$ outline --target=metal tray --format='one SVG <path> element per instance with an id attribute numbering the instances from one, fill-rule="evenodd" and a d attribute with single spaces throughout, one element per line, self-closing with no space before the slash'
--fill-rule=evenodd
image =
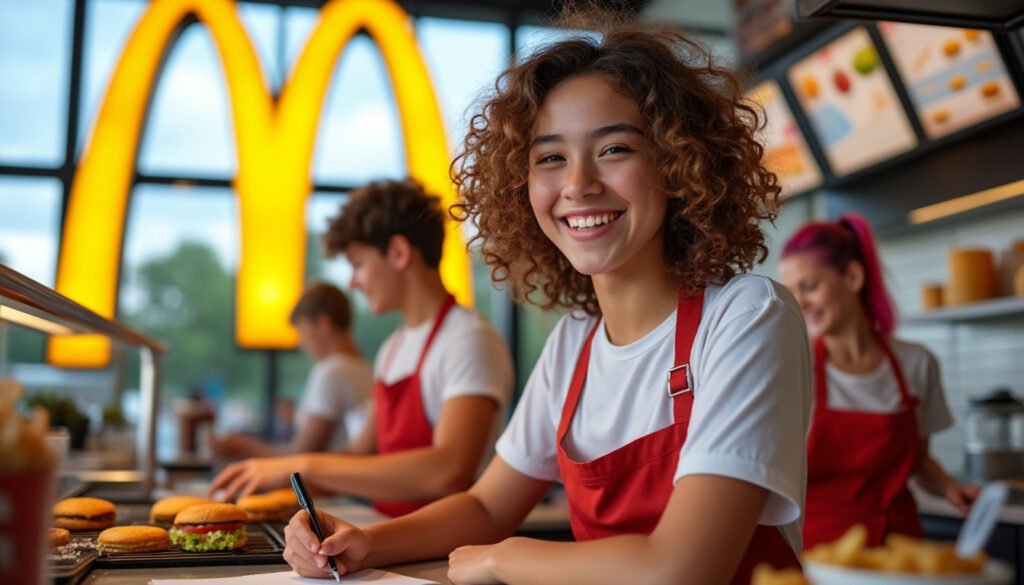
<path id="1" fill-rule="evenodd" d="M 266 564 L 284 563 L 282 546 L 261 524 L 249 524 L 248 529 L 248 541 L 244 548 L 232 551 L 190 552 L 184 551 L 177 545 L 171 544 L 169 548 L 163 551 L 140 553 L 99 554 L 95 561 L 95 568 L 149 568 L 179 566 L 206 566 L 229 565 Z M 99 533 L 90 533 L 90 537 L 95 539 Z"/>
<path id="2" fill-rule="evenodd" d="M 73 536 L 71 544 L 51 552 L 48 558 L 46 574 L 56 585 L 73 585 L 79 582 L 91 567 L 98 556 L 95 550 L 91 548 L 82 548 L 74 551 L 76 540 Z M 79 544 L 86 539 L 78 539 Z"/>

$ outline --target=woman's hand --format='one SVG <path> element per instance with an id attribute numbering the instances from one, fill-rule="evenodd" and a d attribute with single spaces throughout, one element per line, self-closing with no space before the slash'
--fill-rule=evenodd
<path id="1" fill-rule="evenodd" d="M 494 565 L 500 544 L 492 545 L 463 546 L 456 549 L 449 555 L 449 563 L 448 578 L 454 585 L 494 585 L 502 583 L 494 573 Z"/>
<path id="2" fill-rule="evenodd" d="M 959 511 L 962 516 L 966 516 L 969 512 L 974 502 L 980 494 L 981 487 L 977 485 L 962 485 L 954 481 L 947 488 L 944 495 L 946 500 L 953 504 Z"/>
<path id="3" fill-rule="evenodd" d="M 291 473 L 300 470 L 301 459 L 297 456 L 280 457 L 255 458 L 231 464 L 221 471 L 211 484 L 206 495 L 211 496 L 219 489 L 223 490 L 220 499 L 224 501 L 251 494 L 258 490 L 287 487 Z"/>
<path id="4" fill-rule="evenodd" d="M 328 578 L 332 577 L 327 561 L 327 557 L 334 557 L 340 576 L 357 571 L 362 567 L 362 562 L 369 551 L 369 544 L 366 534 L 360 529 L 324 512 L 317 511 L 320 525 L 326 536 L 325 540 L 321 543 L 310 526 L 308 514 L 300 509 L 292 518 L 285 528 L 286 547 L 283 554 L 285 560 L 301 577 Z"/>

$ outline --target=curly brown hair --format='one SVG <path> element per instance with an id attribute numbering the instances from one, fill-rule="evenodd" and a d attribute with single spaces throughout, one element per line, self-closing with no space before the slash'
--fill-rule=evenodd
<path id="1" fill-rule="evenodd" d="M 602 75 L 620 92 L 636 101 L 647 139 L 653 144 L 656 168 L 662 169 L 661 186 L 670 197 L 663 228 L 668 272 L 689 295 L 709 282 L 722 282 L 764 260 L 768 252 L 759 221 L 776 219 L 780 190 L 776 176 L 764 167 L 763 148 L 754 135 L 763 125 L 762 110 L 744 100 L 740 83 L 735 74 L 714 64 L 706 50 L 674 30 L 624 24 L 604 33 L 602 39 L 574 38 L 550 45 L 505 71 L 472 123 L 450 172 L 461 197 L 450 211 L 457 220 L 474 222 L 483 258 L 491 267 L 495 282 L 510 281 L 517 301 L 527 300 L 543 308 L 580 309 L 592 315 L 600 313 L 591 278 L 576 271 L 559 249 L 544 235 L 532 211 L 528 194 L 528 156 L 535 118 L 548 93 L 565 80 L 587 74 Z M 542 299 L 530 297 L 538 290 Z"/>
<path id="2" fill-rule="evenodd" d="M 392 236 L 400 235 L 406 238 L 412 247 L 420 251 L 424 262 L 428 267 L 437 268 L 441 259 L 446 217 L 442 209 L 439 197 L 427 194 L 420 183 L 412 179 L 381 181 L 372 182 L 351 192 L 349 199 L 342 207 L 339 215 L 331 219 L 323 239 L 326 255 L 332 257 L 343 252 L 347 246 L 354 242 L 372 245 L 385 255 Z"/>

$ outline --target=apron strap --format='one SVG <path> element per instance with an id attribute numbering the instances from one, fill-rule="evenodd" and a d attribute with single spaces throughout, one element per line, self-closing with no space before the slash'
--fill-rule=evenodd
<path id="1" fill-rule="evenodd" d="M 431 330 L 422 349 L 413 375 L 418 375 L 432 342 L 449 311 L 454 306 L 455 302 L 454 296 L 448 294 L 442 304 L 436 316 Z M 384 373 L 390 370 L 391 365 L 405 335 L 405 328 L 403 327 L 396 334 L 396 336 L 381 364 L 381 368 L 379 378 L 384 380 Z"/>
<path id="2" fill-rule="evenodd" d="M 826 363 L 828 358 L 827 351 L 823 338 L 819 337 L 814 340 L 815 400 L 815 409 L 827 409 L 827 384 Z M 880 334 L 877 339 L 889 363 L 896 380 L 901 399 L 901 404 L 905 409 L 912 410 L 918 405 L 919 400 L 910 393 L 900 366 L 890 346 Z"/>
<path id="3" fill-rule="evenodd" d="M 897 359 L 888 342 L 881 336 L 877 337 L 890 363 L 891 368 L 896 378 L 901 397 L 902 405 L 908 410 L 914 410 L 917 406 L 919 402 L 918 398 L 910 393 L 901 368 Z"/>
<path id="4" fill-rule="evenodd" d="M 669 369 L 667 377 L 667 391 L 673 402 L 674 422 L 688 421 L 692 410 L 694 388 L 692 371 L 690 364 L 693 343 L 701 320 L 704 296 L 704 288 L 699 288 L 693 298 L 686 298 L 680 290 L 676 317 L 673 367 Z"/>
<path id="5" fill-rule="evenodd" d="M 424 362 L 429 349 L 435 337 L 448 314 L 455 304 L 455 297 L 449 293 L 443 302 L 438 312 L 431 330 L 427 337 L 422 350 L 414 373 L 418 376 Z"/>
<path id="6" fill-rule="evenodd" d="M 560 446 L 567 433 L 571 421 L 573 417 L 586 379 L 593 338 L 601 323 L 600 317 L 591 329 L 587 336 L 576 363 L 567 396 L 565 400 L 557 434 L 557 441 Z"/>

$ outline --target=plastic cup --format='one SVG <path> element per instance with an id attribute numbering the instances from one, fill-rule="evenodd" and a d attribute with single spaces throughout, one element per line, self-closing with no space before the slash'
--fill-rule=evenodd
<path id="1" fill-rule="evenodd" d="M 55 467 L 51 465 L 44 469 L 12 473 L 0 473 L 0 584 L 44 585 L 47 581 L 45 568 L 49 547 L 48 532 L 52 522 L 52 507 L 54 502 L 55 480 Z"/>

